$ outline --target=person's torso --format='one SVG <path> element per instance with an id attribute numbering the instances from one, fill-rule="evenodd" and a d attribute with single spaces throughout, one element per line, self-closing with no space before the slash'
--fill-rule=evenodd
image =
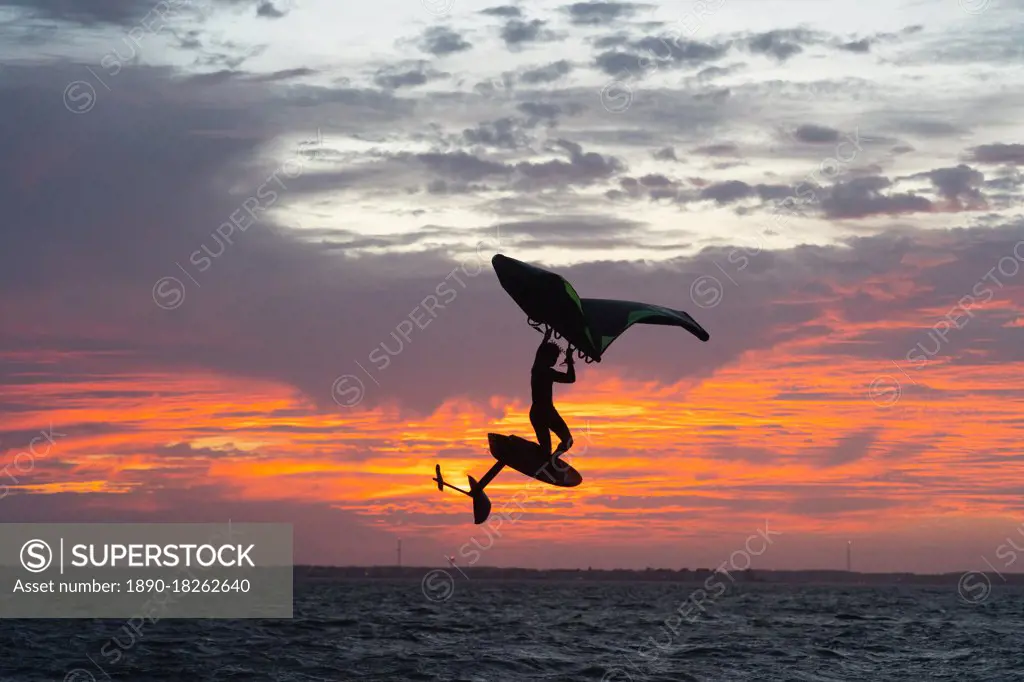
<path id="1" fill-rule="evenodd" d="M 552 369 L 542 367 L 531 369 L 531 385 L 532 401 L 535 406 L 547 406 L 553 404 L 553 382 L 551 376 Z"/>

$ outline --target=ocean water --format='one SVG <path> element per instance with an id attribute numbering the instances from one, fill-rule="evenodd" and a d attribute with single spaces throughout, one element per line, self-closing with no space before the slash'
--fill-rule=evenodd
<path id="1" fill-rule="evenodd" d="M 1024 591 L 1008 588 L 994 591 L 982 604 L 966 604 L 952 587 L 805 587 L 789 585 L 737 585 L 724 595 L 704 599 L 703 608 L 681 607 L 699 586 L 675 583 L 524 582 L 457 579 L 453 591 L 417 581 L 347 581 L 295 584 L 295 618 L 290 621 L 214 621 L 160 620 L 131 627 L 119 620 L 0 620 L 0 679 L 7 681 L 171 680 L 185 682 L 264 680 L 295 682 L 337 680 L 507 682 L 525 680 L 631 682 L 728 681 L 899 682 L 1024 680 Z"/>

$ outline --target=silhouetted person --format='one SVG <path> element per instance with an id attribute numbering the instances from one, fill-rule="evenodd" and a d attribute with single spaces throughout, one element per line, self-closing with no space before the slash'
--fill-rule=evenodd
<path id="1" fill-rule="evenodd" d="M 537 351 L 531 373 L 532 404 L 529 415 L 531 423 L 535 430 L 538 443 L 545 454 L 551 456 L 551 439 L 549 431 L 553 431 L 561 440 L 555 453 L 559 455 L 570 449 L 574 441 L 566 424 L 553 405 L 553 382 L 573 384 L 576 379 L 572 354 L 573 349 L 570 345 L 566 351 L 567 372 L 563 373 L 553 369 L 561 351 L 558 345 L 550 341 L 551 329 L 549 328 Z"/>

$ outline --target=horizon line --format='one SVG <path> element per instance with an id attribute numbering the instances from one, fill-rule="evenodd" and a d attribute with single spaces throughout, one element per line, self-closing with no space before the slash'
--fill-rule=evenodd
<path id="1" fill-rule="evenodd" d="M 734 573 L 838 573 L 855 575 L 890 576 L 919 576 L 924 577 L 961 576 L 966 573 L 1002 576 L 999 571 L 981 571 L 970 569 L 936 573 L 917 573 L 910 571 L 852 571 L 844 569 L 821 568 L 787 569 L 750 569 L 730 571 Z M 471 564 L 462 565 L 454 564 L 460 569 L 508 570 L 542 572 L 631 572 L 636 573 L 659 572 L 668 572 L 679 573 L 684 572 L 731 573 L 712 568 L 660 568 L 650 567 L 641 569 L 621 568 L 533 568 L 510 566 L 475 566 Z M 369 565 L 293 564 L 292 568 L 347 569 L 361 569 L 436 570 L 440 568 L 452 568 L 452 563 L 444 566 L 380 564 Z M 1024 571 L 1005 571 L 1009 575 L 1024 577 Z"/>

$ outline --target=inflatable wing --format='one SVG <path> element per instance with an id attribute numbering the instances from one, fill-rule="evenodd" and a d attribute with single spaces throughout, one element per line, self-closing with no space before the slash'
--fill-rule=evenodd
<path id="1" fill-rule="evenodd" d="M 492 258 L 492 264 L 503 288 L 527 315 L 529 323 L 536 328 L 545 325 L 553 330 L 558 337 L 563 337 L 586 356 L 599 361 L 600 357 L 599 341 L 588 328 L 581 300 L 570 283 L 556 273 L 498 254 Z"/>
<path id="2" fill-rule="evenodd" d="M 709 334 L 686 312 L 667 308 L 651 304 L 627 301 L 598 299 L 582 299 L 582 308 L 591 333 L 597 338 L 601 355 L 620 336 L 633 325 L 639 323 L 682 327 L 704 342 L 709 340 Z"/>
<path id="3" fill-rule="evenodd" d="M 689 331 L 702 341 L 710 339 L 708 334 L 688 313 L 655 305 L 628 301 L 597 299 L 581 299 L 571 284 L 556 273 L 498 254 L 491 259 L 500 284 L 526 314 L 531 325 L 537 328 L 548 326 L 558 338 L 563 337 L 588 361 L 600 362 L 604 351 L 631 326 L 638 323 L 677 326 Z"/>

